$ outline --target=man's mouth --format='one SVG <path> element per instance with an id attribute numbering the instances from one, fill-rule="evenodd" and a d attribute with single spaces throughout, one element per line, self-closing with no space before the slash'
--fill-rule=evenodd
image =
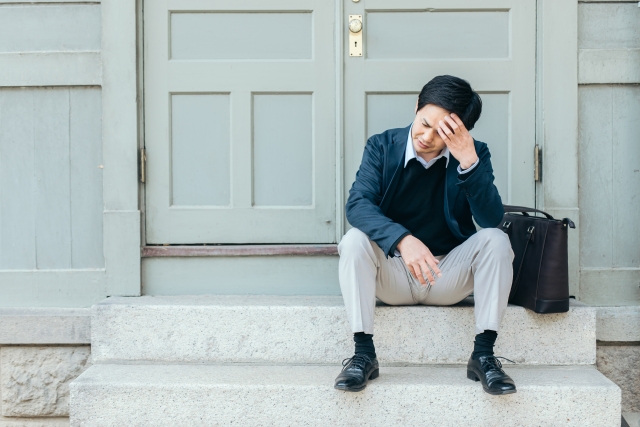
<path id="1" fill-rule="evenodd" d="M 428 146 L 423 143 L 418 139 L 417 141 L 420 148 L 426 149 L 430 148 Z"/>

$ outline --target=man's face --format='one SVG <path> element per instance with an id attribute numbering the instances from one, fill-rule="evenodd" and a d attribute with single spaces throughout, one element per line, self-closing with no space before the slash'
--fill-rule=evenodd
<path id="1" fill-rule="evenodd" d="M 433 104 L 427 104 L 417 112 L 413 123 L 412 132 L 412 141 L 417 155 L 428 161 L 436 157 L 445 147 L 445 143 L 439 135 L 437 131 L 440 120 L 445 121 L 444 117 L 450 114 L 450 112 Z"/>

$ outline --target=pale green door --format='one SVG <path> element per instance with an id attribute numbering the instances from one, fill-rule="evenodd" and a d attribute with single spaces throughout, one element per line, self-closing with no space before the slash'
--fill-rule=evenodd
<path id="1" fill-rule="evenodd" d="M 209 1 L 187 0 L 151 0 L 144 3 L 145 144 L 147 156 L 146 215 L 146 239 L 148 243 L 192 244 L 197 243 L 330 243 L 336 240 L 336 108 L 335 3 L 331 0 L 227 0 Z"/>
<path id="2" fill-rule="evenodd" d="M 483 98 L 483 115 L 471 134 L 490 145 L 497 186 L 505 203 L 534 205 L 533 150 L 535 143 L 535 63 L 536 13 L 535 0 L 341 0 L 259 0 L 243 1 L 163 0 L 144 2 L 145 143 L 147 151 L 146 220 L 147 244 L 239 243 L 333 243 L 340 237 L 344 198 L 353 181 L 367 137 L 389 128 L 406 126 L 412 121 L 417 93 L 427 81 L 438 74 L 451 74 L 467 79 Z M 349 56 L 348 15 L 363 15 L 362 56 Z"/>
<path id="3" fill-rule="evenodd" d="M 535 144 L 535 82 L 536 0 L 365 0 L 356 3 L 350 0 L 344 2 L 343 22 L 345 75 L 344 79 L 345 95 L 345 193 L 350 187 L 360 162 L 365 142 L 369 136 L 391 128 L 408 126 L 413 120 L 417 95 L 424 84 L 434 76 L 448 74 L 466 79 L 481 95 L 483 102 L 483 115 L 471 132 L 474 137 L 489 144 L 497 187 L 505 203 L 534 206 L 535 198 L 533 167 L 533 152 Z M 349 33 L 347 22 L 349 15 L 363 15 L 363 55 L 353 57 L 349 55 Z"/>

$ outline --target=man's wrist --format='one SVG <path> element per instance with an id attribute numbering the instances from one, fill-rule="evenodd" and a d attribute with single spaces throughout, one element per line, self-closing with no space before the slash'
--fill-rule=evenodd
<path id="1" fill-rule="evenodd" d="M 460 166 L 462 170 L 464 170 L 468 169 L 474 165 L 478 160 L 478 157 L 475 153 L 474 156 L 464 160 L 460 161 Z"/>
<path id="2" fill-rule="evenodd" d="M 401 252 L 400 249 L 400 245 L 403 240 L 405 240 L 406 237 L 412 235 L 408 232 L 398 238 L 395 244 L 393 249 L 399 251 L 397 252 Z"/>

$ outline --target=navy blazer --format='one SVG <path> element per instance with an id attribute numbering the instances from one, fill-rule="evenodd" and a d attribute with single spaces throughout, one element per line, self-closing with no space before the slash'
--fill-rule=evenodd
<path id="1" fill-rule="evenodd" d="M 346 215 L 350 224 L 362 231 L 382 249 L 387 256 L 393 256 L 398 239 L 410 233 L 403 225 L 394 222 L 385 215 L 388 210 L 400 177 L 399 171 L 404 167 L 404 157 L 410 126 L 405 128 L 391 129 L 370 138 L 366 144 L 361 164 L 350 192 L 346 207 Z M 479 159 L 478 165 L 467 174 L 459 175 L 457 171 L 459 161 L 450 155 L 445 178 L 445 217 L 450 230 L 462 243 L 477 231 L 472 219 L 482 228 L 498 227 L 504 214 L 501 198 L 495 185 L 488 147 L 485 143 L 474 140 L 475 149 Z M 420 195 L 417 187 L 415 195 Z"/>

